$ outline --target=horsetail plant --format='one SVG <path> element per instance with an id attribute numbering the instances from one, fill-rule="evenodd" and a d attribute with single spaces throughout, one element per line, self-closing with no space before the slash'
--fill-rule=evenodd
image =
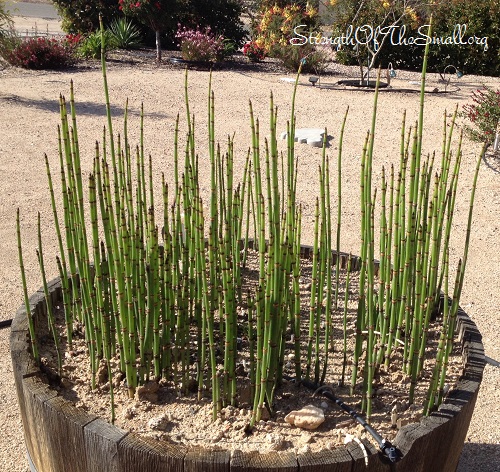
<path id="1" fill-rule="evenodd" d="M 277 136 L 277 108 L 271 94 L 269 109 L 269 131 L 265 139 L 250 102 L 251 146 L 244 161 L 242 182 L 236 181 L 234 136 L 227 136 L 225 151 L 215 139 L 215 95 L 209 81 L 207 103 L 209 177 L 208 203 L 200 186 L 200 169 L 196 122 L 189 105 L 187 70 L 184 85 L 187 135 L 184 147 L 179 141 L 180 117 L 176 118 L 172 152 L 173 176 L 162 175 L 160 200 L 155 202 L 153 159 L 144 152 L 144 111 L 141 105 L 139 145 L 132 147 L 128 134 L 128 102 L 125 107 L 123 134 L 114 134 L 104 56 L 102 62 L 107 121 L 101 144 L 96 144 L 92 168 L 85 188 L 78 140 L 76 107 L 72 85 L 69 102 L 60 97 L 59 157 L 63 216 L 58 215 L 51 171 L 45 159 L 60 255 L 56 258 L 62 286 L 68 345 L 76 322 L 82 323 L 89 356 L 93 388 L 97 388 L 99 366 L 106 366 L 111 396 L 111 417 L 114 421 L 114 381 L 118 371 L 124 376 L 129 397 L 133 398 L 139 385 L 162 378 L 181 396 L 195 390 L 199 401 L 209 392 L 212 399 L 214 421 L 223 407 L 239 402 L 238 365 L 248 361 L 246 381 L 251 393 L 251 427 L 261 419 L 263 408 L 273 412 L 275 394 L 289 372 L 316 384 L 324 384 L 330 371 L 336 323 L 343 334 L 340 384 L 344 384 L 348 362 L 348 305 L 352 269 L 360 266 L 358 304 L 356 315 L 350 386 L 352 391 L 363 384 L 362 408 L 369 419 L 372 413 L 373 384 L 381 369 L 398 360 L 411 380 L 408 394 L 411 403 L 423 368 L 429 325 L 440 305 L 444 306 L 441 335 L 425 410 L 428 414 L 441 400 L 466 264 L 478 167 L 474 179 L 464 256 L 459 265 L 451 301 L 449 257 L 451 232 L 461 159 L 461 140 L 454 156 L 450 148 L 456 112 L 448 134 L 445 117 L 440 171 L 435 169 L 434 156 L 422 156 L 424 88 L 427 47 L 422 78 L 419 121 L 408 130 L 404 114 L 402 123 L 399 165 L 382 172 L 381 192 L 374 187 L 373 166 L 378 86 L 375 91 L 373 119 L 362 150 L 360 175 L 361 237 L 360 259 L 348 255 L 343 303 L 340 288 L 343 139 L 348 109 L 342 122 L 337 162 L 337 222 L 332 221 L 330 165 L 325 139 L 318 170 L 318 194 L 315 205 L 311 287 L 305 309 L 301 292 L 302 258 L 302 205 L 297 193 L 298 167 L 294 148 L 296 79 L 287 129 L 287 152 L 280 155 Z M 18 212 L 17 229 L 20 262 L 27 311 L 28 307 Z M 256 281 L 248 283 L 250 248 L 254 250 Z M 47 298 L 47 291 L 39 222 L 39 262 Z M 38 358 L 32 316 L 29 317 L 34 357 Z M 49 312 L 49 326 L 57 343 L 54 314 Z M 375 237 L 379 237 L 379 264 L 375 264 Z M 378 199 L 380 203 L 379 228 L 375 226 Z M 295 362 L 285 365 L 285 354 L 291 354 Z M 247 361 L 240 351 L 244 344 L 248 349 Z M 331 251 L 334 225 L 336 251 Z"/>

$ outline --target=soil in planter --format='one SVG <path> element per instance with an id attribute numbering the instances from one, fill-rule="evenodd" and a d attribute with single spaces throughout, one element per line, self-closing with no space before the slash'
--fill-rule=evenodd
<path id="1" fill-rule="evenodd" d="M 121 428 L 173 443 L 223 449 L 266 452 L 281 450 L 291 450 L 299 454 L 333 448 L 343 443 L 347 433 L 374 442 L 354 420 L 330 401 L 305 388 L 286 381 L 277 391 L 275 399 L 275 417 L 266 416 L 249 434 L 248 427 L 251 416 L 251 403 L 245 356 L 247 340 L 243 339 L 242 343 L 238 380 L 242 386 L 238 405 L 224 408 L 216 421 L 212 421 L 211 393 L 207 391 L 201 401 L 197 401 L 196 384 L 192 394 L 180 396 L 174 383 L 165 379 L 150 383 L 138 390 L 134 399 L 128 399 L 128 390 L 118 369 L 119 359 L 112 360 L 116 417 L 115 424 Z M 388 369 L 379 371 L 376 378 L 371 425 L 385 438 L 393 440 L 400 426 L 420 420 L 434 361 L 433 358 L 439 336 L 440 319 L 431 323 L 423 375 L 416 388 L 414 404 L 408 404 L 409 378 L 402 373 L 400 349 L 394 354 Z M 64 327 L 64 314 L 61 308 L 57 311 L 61 348 L 65 350 L 62 379 L 55 375 L 56 358 L 53 343 L 49 335 L 43 336 L 41 348 L 42 363 L 53 380 L 53 387 L 62 395 L 83 410 L 109 419 L 111 410 L 106 363 L 102 363 L 97 378 L 100 386 L 92 391 L 88 356 L 82 326 L 76 328 L 72 351 L 66 351 Z M 353 396 L 349 391 L 353 345 L 357 299 L 358 273 L 351 273 L 347 314 L 348 346 L 345 386 L 339 386 L 342 371 L 343 351 L 342 328 L 345 273 L 342 269 L 340 276 L 339 311 L 334 313 L 334 350 L 330 349 L 330 357 L 326 383 L 333 387 L 334 394 L 359 411 L 361 404 L 362 371 Z M 325 421 L 317 430 L 308 431 L 291 426 L 283 420 L 290 411 L 302 408 L 310 403 L 325 410 Z M 310 261 L 304 260 L 302 269 L 301 290 L 303 301 L 303 329 L 302 343 L 305 352 L 309 314 L 307 306 L 310 294 Z M 462 369 L 461 357 L 455 348 L 449 361 L 448 382 L 449 387 L 458 379 Z M 294 376 L 293 353 L 285 357 L 285 373 Z"/>

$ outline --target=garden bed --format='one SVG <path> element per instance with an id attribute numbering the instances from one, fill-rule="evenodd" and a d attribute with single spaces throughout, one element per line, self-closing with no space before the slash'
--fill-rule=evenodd
<path id="1" fill-rule="evenodd" d="M 442 471 L 455 470 L 473 410 L 484 367 L 484 356 L 481 337 L 474 324 L 462 310 L 458 314 L 458 338 L 464 362 L 462 375 L 438 410 L 419 422 L 402 426 L 393 441 L 403 454 L 403 459 L 391 470 L 374 446 L 364 438 L 363 442 L 369 456 L 365 458 L 362 449 L 355 443 L 319 451 L 305 451 L 301 453 L 283 451 L 261 454 L 254 452 L 230 451 L 215 447 L 208 449 L 156 440 L 111 425 L 98 416 L 76 407 L 62 396 L 60 388 L 53 388 L 55 377 L 47 376 L 47 369 L 39 370 L 29 354 L 27 319 L 25 311 L 22 307 L 17 313 L 12 327 L 11 348 L 16 382 L 28 453 L 37 472 L 52 471 L 73 471 L 84 472 L 88 470 L 117 471 L 153 470 L 161 465 L 167 470 L 185 471 L 218 470 L 232 471 L 269 470 L 315 470 L 321 465 L 321 470 L 376 470 L 427 471 L 432 469 Z M 46 306 L 42 289 L 31 297 L 30 302 L 38 328 L 46 325 Z M 51 299 L 54 306 L 61 304 L 61 284 L 56 280 L 50 284 Z M 365 469 L 365 459 L 370 466 Z"/>

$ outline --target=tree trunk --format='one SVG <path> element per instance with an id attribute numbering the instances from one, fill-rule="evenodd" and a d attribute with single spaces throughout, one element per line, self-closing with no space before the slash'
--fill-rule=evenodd
<path id="1" fill-rule="evenodd" d="M 161 39 L 160 30 L 156 30 L 155 32 L 156 36 L 156 60 L 158 64 L 161 62 L 161 55 L 162 57 L 161 48 Z"/>

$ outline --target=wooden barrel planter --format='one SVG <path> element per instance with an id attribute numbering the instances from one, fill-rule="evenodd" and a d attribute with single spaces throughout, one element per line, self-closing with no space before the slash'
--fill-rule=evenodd
<path id="1" fill-rule="evenodd" d="M 474 409 L 485 363 L 481 336 L 476 326 L 463 310 L 459 309 L 457 317 L 458 342 L 461 344 L 464 364 L 463 374 L 437 411 L 415 423 L 403 426 L 392 443 L 403 453 L 402 461 L 391 465 L 371 443 L 364 442 L 368 453 L 368 463 L 357 443 L 353 443 L 331 450 L 300 455 L 290 452 L 277 452 L 265 454 L 207 450 L 174 445 L 143 437 L 135 433 L 125 431 L 79 409 L 59 395 L 57 389 L 52 388 L 46 375 L 39 369 L 31 355 L 26 312 L 24 305 L 17 312 L 11 327 L 11 353 L 19 406 L 23 424 L 28 457 L 32 472 L 249 472 L 253 471 L 282 472 L 371 472 L 398 471 L 402 472 L 455 471 Z M 43 288 L 30 297 L 30 306 L 37 326 L 47 326 L 47 312 Z M 60 279 L 54 279 L 49 285 L 52 305 L 63 303 Z M 342 266 L 346 267 L 348 255 L 340 254 Z M 304 256 L 311 255 L 311 248 L 304 247 Z"/>

